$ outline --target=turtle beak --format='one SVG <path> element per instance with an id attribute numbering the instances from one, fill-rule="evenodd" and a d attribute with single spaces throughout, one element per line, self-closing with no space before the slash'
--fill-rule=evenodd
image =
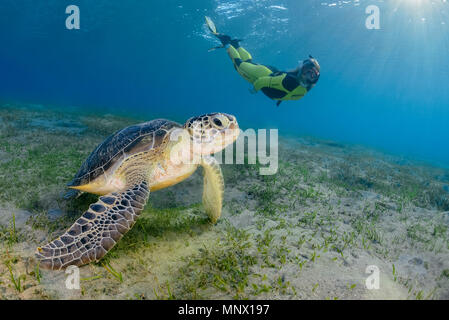
<path id="1" fill-rule="evenodd" d="M 226 115 L 228 118 L 230 122 L 227 128 L 221 131 L 221 139 L 217 139 L 217 141 L 215 145 L 216 151 L 217 152 L 224 149 L 225 148 L 229 145 L 234 143 L 236 141 L 240 134 L 240 130 L 239 126 L 235 117 L 230 115 Z"/>
<path id="2" fill-rule="evenodd" d="M 231 123 L 230 123 L 228 127 L 228 131 L 230 131 L 230 135 L 232 136 L 232 141 L 229 143 L 232 143 L 236 141 L 240 133 L 240 129 L 237 121 L 235 117 L 231 115 L 232 119 L 230 118 Z"/>

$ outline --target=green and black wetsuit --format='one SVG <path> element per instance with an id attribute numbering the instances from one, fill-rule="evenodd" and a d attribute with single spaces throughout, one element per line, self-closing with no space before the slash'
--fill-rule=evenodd
<path id="1" fill-rule="evenodd" d="M 228 54 L 232 60 L 236 69 L 242 77 L 251 83 L 256 91 L 262 90 L 265 95 L 274 100 L 278 100 L 278 106 L 281 101 L 290 100 L 300 100 L 311 88 L 311 86 L 307 88 L 301 85 L 298 80 L 295 72 L 287 72 L 279 71 L 275 68 L 269 66 L 253 63 L 251 54 L 242 47 L 237 45 L 236 46 L 230 45 L 227 49 Z"/>

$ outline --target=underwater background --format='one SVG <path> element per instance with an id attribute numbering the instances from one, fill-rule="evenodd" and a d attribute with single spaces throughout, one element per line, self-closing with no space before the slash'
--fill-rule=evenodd
<path id="1" fill-rule="evenodd" d="M 449 95 L 448 91 L 449 7 L 447 0 L 331 1 L 293 0 L 167 0 L 161 1 L 139 0 L 0 0 L 0 299 L 419 299 L 449 299 Z M 217 111 L 236 115 L 241 129 L 279 129 L 279 149 L 269 154 L 277 157 L 275 175 L 262 175 L 263 162 L 221 165 L 225 186 L 221 218 L 212 225 L 202 203 L 203 177 L 200 170 L 175 186 L 152 193 L 136 224 L 100 261 L 80 267 L 80 290 L 68 290 L 64 271 L 43 270 L 35 256 L 36 249 L 62 235 L 99 197 L 86 193 L 75 199 L 65 200 L 66 186 L 95 147 L 113 132 L 139 122 L 163 117 L 183 124 L 189 117 Z M 300 101 L 284 101 L 279 107 L 262 93 L 250 94 L 251 85 L 236 72 L 225 50 L 207 51 L 219 44 L 206 27 L 204 16 L 211 16 L 219 31 L 241 40 L 256 62 L 289 71 L 310 54 L 321 63 L 321 77 L 317 85 Z M 78 5 L 81 15 L 80 30 L 66 29 L 67 6 Z M 380 11 L 380 30 L 366 28 L 369 5 L 377 5 Z M 376 274 L 381 278 L 376 291 L 366 281 Z"/>
<path id="2" fill-rule="evenodd" d="M 146 118 L 164 117 L 182 122 L 189 117 L 202 113 L 217 111 L 235 114 L 242 128 L 279 128 L 281 135 L 308 135 L 350 143 L 358 143 L 412 158 L 425 160 L 445 167 L 449 166 L 449 61 L 449 3 L 445 0 L 338 1 L 290 0 L 176 0 L 153 1 L 131 0 L 73 0 L 69 1 L 1 0 L 0 5 L 0 98 L 2 102 L 15 101 L 54 106 L 60 110 L 75 106 L 90 112 L 135 115 Z M 209 33 L 204 23 L 205 14 L 213 19 L 219 31 L 245 40 L 242 44 L 253 56 L 255 62 L 272 65 L 282 70 L 292 69 L 311 53 L 321 64 L 321 77 L 317 86 L 301 101 L 285 102 L 278 108 L 264 94 L 251 95 L 248 91 L 250 85 L 237 74 L 224 50 L 208 52 L 209 48 L 219 44 Z M 65 8 L 72 4 L 79 6 L 81 14 L 81 30 L 65 29 Z M 365 26 L 367 5 L 377 5 L 380 9 L 380 30 L 368 30 Z"/>

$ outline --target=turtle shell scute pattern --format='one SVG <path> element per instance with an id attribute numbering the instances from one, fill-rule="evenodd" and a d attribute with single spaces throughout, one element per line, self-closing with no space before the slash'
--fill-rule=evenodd
<path id="1" fill-rule="evenodd" d="M 163 139 L 172 128 L 181 127 L 178 123 L 162 119 L 152 120 L 152 121 L 128 127 L 121 130 L 110 136 L 99 145 L 95 149 L 84 162 L 73 180 L 67 186 L 78 186 L 87 184 L 104 174 L 115 164 L 122 161 L 131 155 L 141 152 L 151 150 L 160 147 Z"/>

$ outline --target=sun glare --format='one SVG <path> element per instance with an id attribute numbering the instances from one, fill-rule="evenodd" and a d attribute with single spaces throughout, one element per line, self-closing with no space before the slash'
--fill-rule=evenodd
<path id="1" fill-rule="evenodd" d="M 425 6 L 431 6 L 437 2 L 439 2 L 438 0 L 437 1 L 427 0 L 398 0 L 397 2 L 402 5 L 413 7 L 415 8 Z M 445 2 L 446 1 L 442 1 L 440 2 Z"/>
<path id="2" fill-rule="evenodd" d="M 444 8 L 449 5 L 449 0 L 395 0 L 395 7 L 397 11 L 400 7 L 408 10 L 416 15 L 426 15 L 435 19 L 439 15 L 446 16 Z M 427 18 L 423 20 L 428 20 Z"/>

